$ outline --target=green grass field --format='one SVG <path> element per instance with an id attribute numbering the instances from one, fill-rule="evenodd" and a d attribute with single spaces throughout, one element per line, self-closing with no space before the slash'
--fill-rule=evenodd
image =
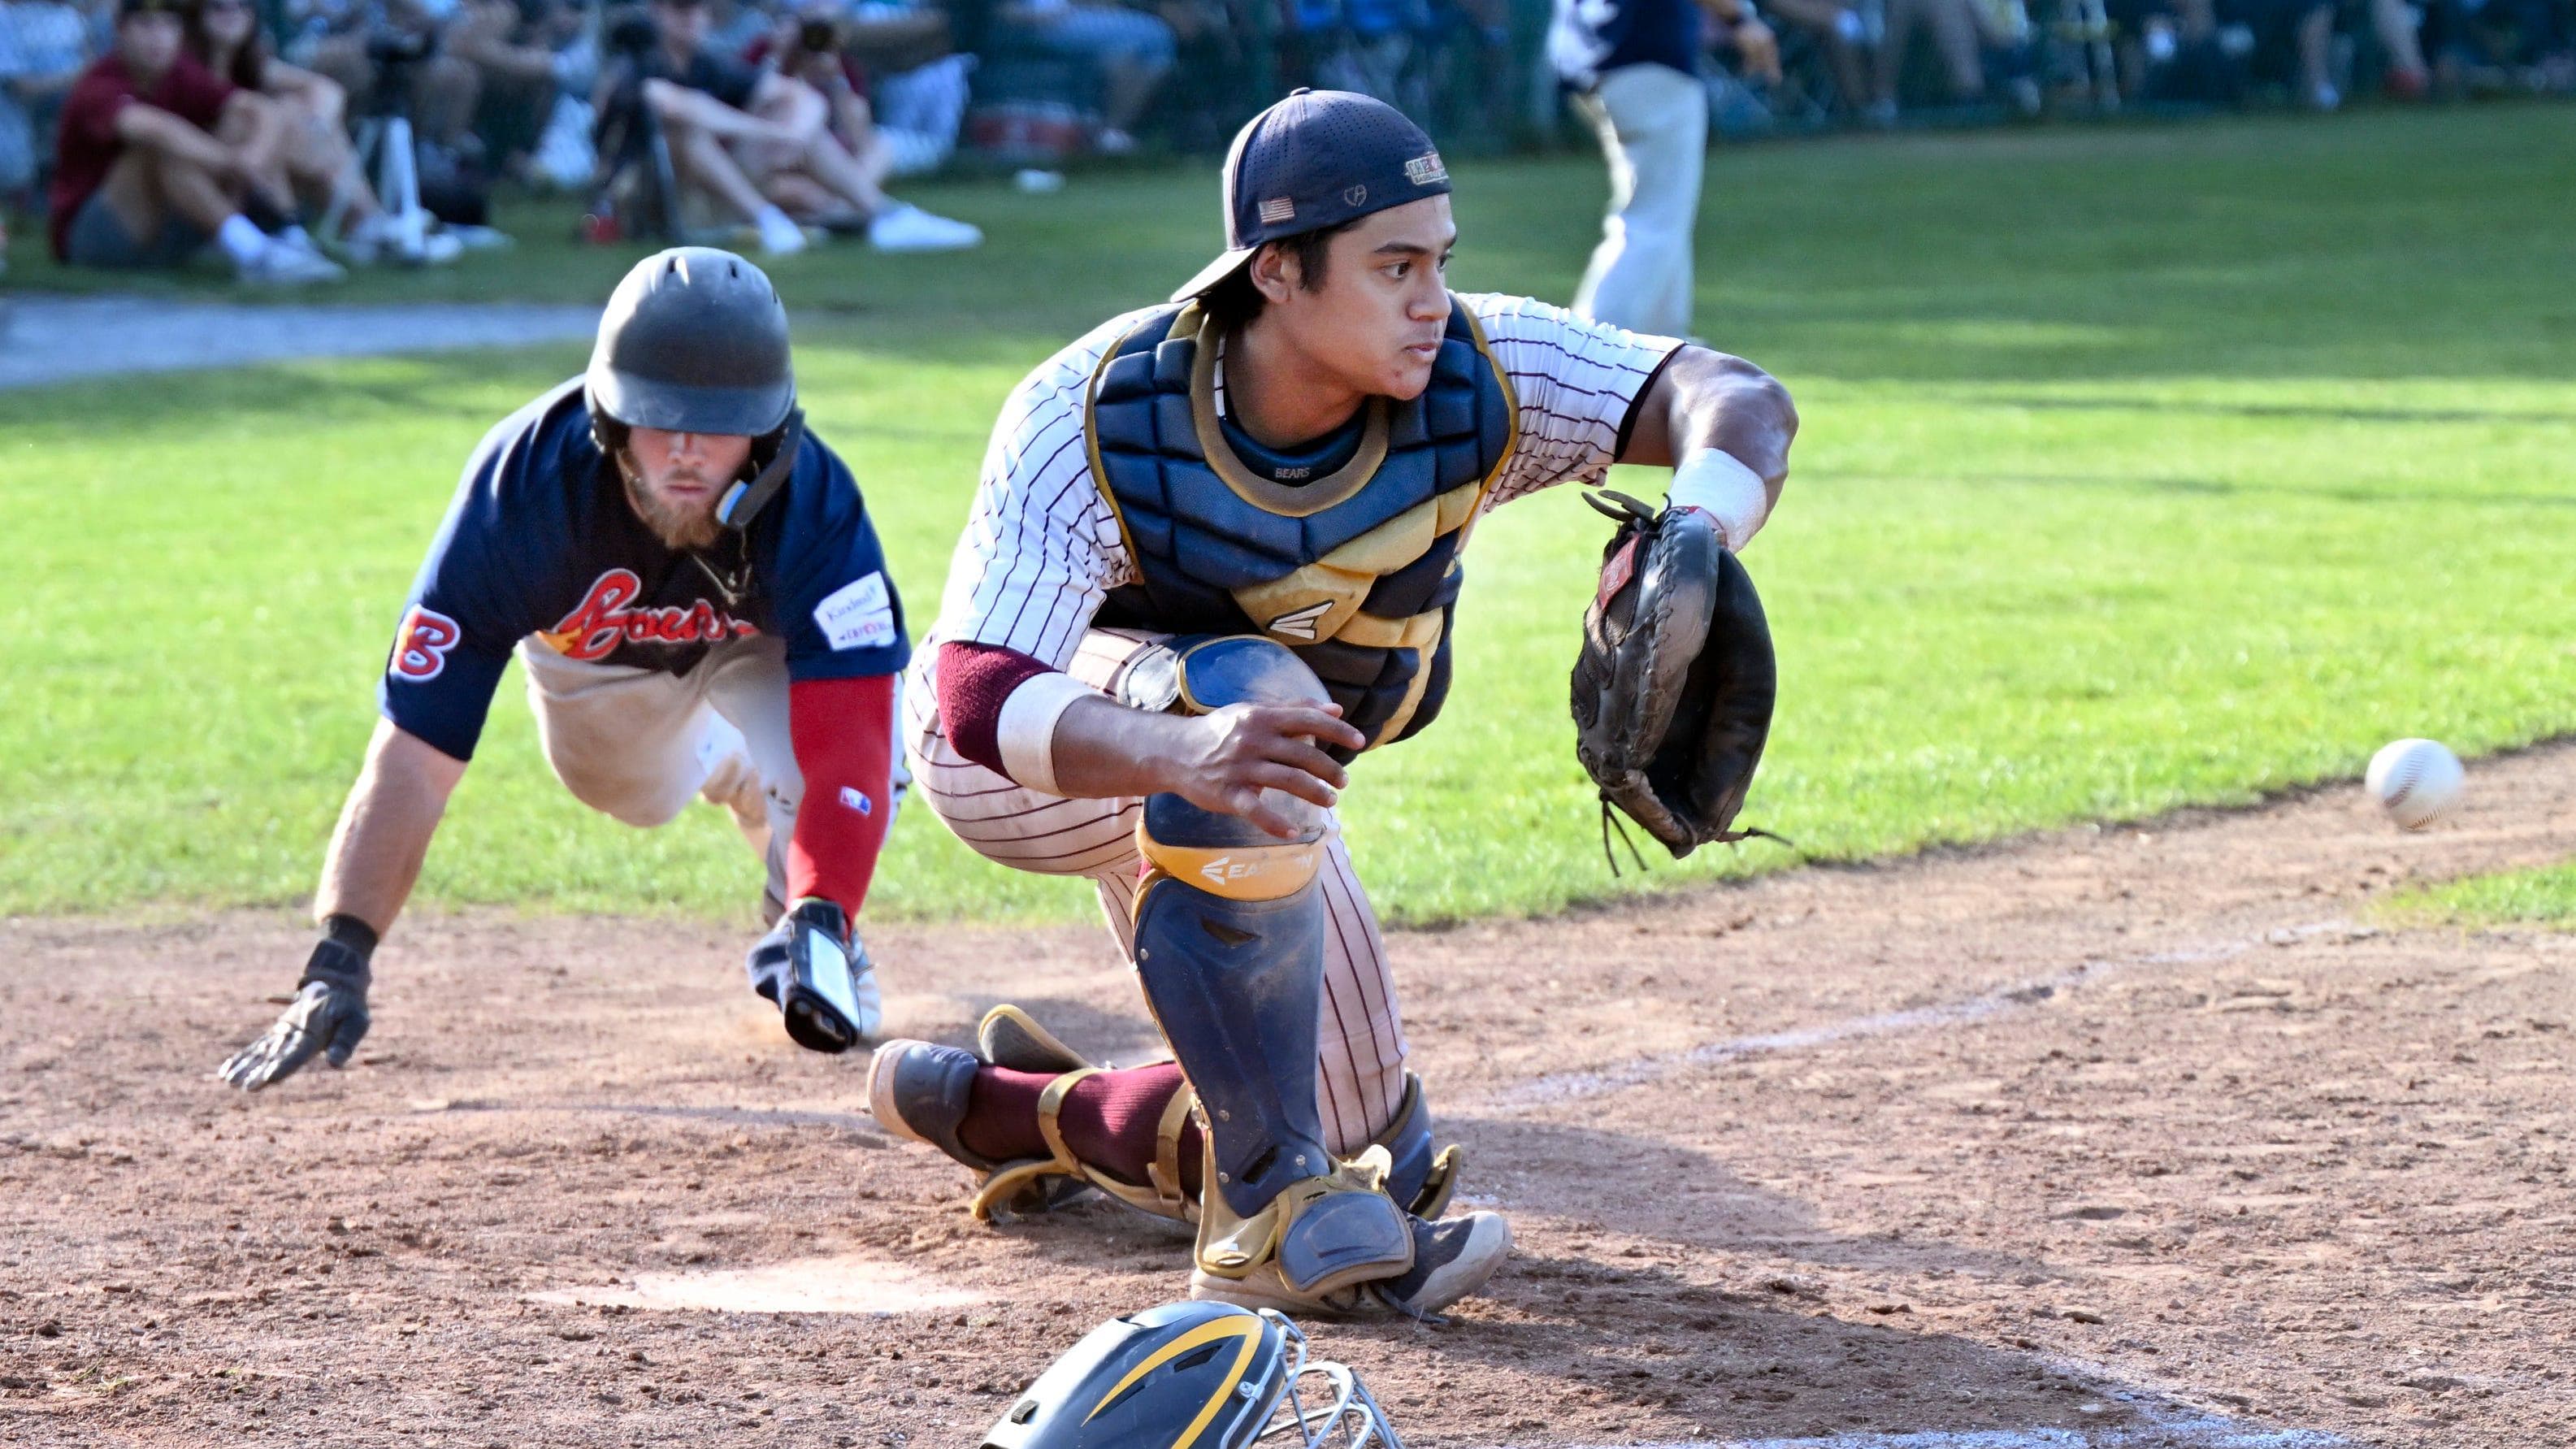
<path id="1" fill-rule="evenodd" d="M 1604 526 L 1566 489 L 1498 513 L 1469 554 L 1456 694 L 1435 731 L 1361 765 L 1346 809 L 1354 847 L 1388 914 L 1411 922 L 1521 911 L 1806 859 L 1847 860 L 2353 775 L 2386 738 L 2430 734 L 2472 754 L 2576 729 L 2576 489 L 2576 245 L 2564 178 L 2576 172 L 2576 110 L 2499 109 L 1859 140 L 1727 150 L 1712 160 L 1701 240 L 1700 326 L 1789 383 L 1807 420 L 1785 505 L 1749 558 L 1780 638 L 1783 706 L 1747 818 L 1797 840 L 1798 854 L 1758 843 L 1614 883 L 1599 853 L 1595 807 L 1572 754 L 1563 683 Z M 410 576 L 469 446 L 490 421 L 580 364 L 573 348 L 189 375 L 0 395 L 0 507 L 11 519 L 17 583 L 0 606 L 0 913 L 300 901 L 372 718 L 373 680 Z M 783 265 L 809 410 L 861 476 L 919 630 L 927 627 L 995 406 L 1023 369 L 1100 316 L 1156 297 L 1219 245 L 1213 170 L 1089 176 L 1055 197 L 960 186 L 924 198 L 985 225 L 993 243 L 965 257 L 808 256 Z M 747 916 L 757 882 L 717 811 L 640 833 L 586 813 L 551 782 L 511 683 L 424 878 L 424 901 Z M 1605 181 L 1592 157 L 1462 166 L 1455 286 L 1568 296 L 1592 238 Z M 1087 913 L 1088 891 L 983 866 L 919 810 L 901 821 L 873 909 L 989 922 Z M 550 241 L 563 216 L 520 212 L 521 253 L 427 278 L 368 278 L 366 293 L 599 298 L 627 259 Z M 2576 873 L 2527 888 L 2574 909 Z M 58 276 L 16 257 L 15 280 Z"/>
<path id="2" fill-rule="evenodd" d="M 2427 890 L 2405 893 L 2387 901 L 2380 915 L 2398 925 L 2452 925 L 2470 927 L 2517 925 L 2537 926 L 2560 931 L 2576 931 L 2576 860 L 2551 867 L 2467 878 Z"/>

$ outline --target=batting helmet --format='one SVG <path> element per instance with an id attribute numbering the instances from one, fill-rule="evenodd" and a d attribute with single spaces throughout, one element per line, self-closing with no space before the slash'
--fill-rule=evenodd
<path id="1" fill-rule="evenodd" d="M 604 451 L 615 454 L 632 426 L 757 439 L 746 476 L 718 502 L 717 518 L 730 527 L 743 528 L 786 477 L 802 439 L 786 313 L 771 282 L 756 265 L 728 251 L 680 246 L 644 258 L 627 273 L 607 303 L 584 381 L 595 437 Z"/>
<path id="2" fill-rule="evenodd" d="M 1095 1329 L 1037 1379 L 985 1437 L 982 1449 L 1121 1449 L 1148 1444 L 1179 1449 L 1242 1449 L 1275 1435 L 1309 1449 L 1328 1444 L 1340 1449 L 1402 1449 L 1401 1442 L 1356 1376 L 1340 1363 L 1308 1362 L 1305 1336 L 1289 1319 L 1275 1312 L 1202 1301 L 1171 1304 L 1113 1320 Z"/>

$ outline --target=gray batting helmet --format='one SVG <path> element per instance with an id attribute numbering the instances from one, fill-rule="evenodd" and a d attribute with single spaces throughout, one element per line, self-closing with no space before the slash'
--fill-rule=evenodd
<path id="1" fill-rule="evenodd" d="M 637 263 L 614 290 L 603 315 L 585 381 L 592 413 L 623 424 L 681 432 L 762 437 L 781 429 L 795 403 L 795 390 L 786 314 L 771 282 L 757 266 L 735 254 L 713 248 L 683 247 L 664 250 Z"/>
<path id="2" fill-rule="evenodd" d="M 679 246 L 637 262 L 615 289 L 604 313 L 584 383 L 594 437 L 603 451 L 614 455 L 624 444 L 628 429 L 639 426 L 678 432 L 748 436 L 757 439 L 744 476 L 735 480 L 718 503 L 715 516 L 727 527 L 743 530 L 791 476 L 803 440 L 784 308 L 766 274 L 748 260 L 720 249 Z"/>

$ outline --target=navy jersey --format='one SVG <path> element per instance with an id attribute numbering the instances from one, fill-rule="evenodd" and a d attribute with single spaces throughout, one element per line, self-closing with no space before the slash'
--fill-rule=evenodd
<path id="1" fill-rule="evenodd" d="M 789 481 L 742 533 L 727 532 L 708 550 L 673 550 L 635 513 L 618 472 L 593 441 L 580 378 L 552 390 L 495 427 L 478 446 L 416 581 L 379 689 L 381 710 L 393 723 L 456 759 L 470 759 L 511 648 L 526 637 L 571 659 L 687 674 L 720 642 L 759 635 L 783 635 L 792 680 L 897 674 L 910 656 L 900 605 L 856 483 L 840 458 L 808 432 Z"/>
<path id="2" fill-rule="evenodd" d="M 1564 84 L 1588 91 L 1609 71 L 1641 63 L 1659 64 L 1694 75 L 1705 25 L 1696 0 L 1556 0 L 1548 44 L 1550 61 Z"/>

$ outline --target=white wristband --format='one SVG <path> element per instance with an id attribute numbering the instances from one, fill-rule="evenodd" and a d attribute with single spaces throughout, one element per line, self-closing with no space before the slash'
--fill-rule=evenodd
<path id="1" fill-rule="evenodd" d="M 1760 474 L 1722 449 L 1705 448 L 1691 454 L 1675 469 L 1667 497 L 1670 508 L 1698 507 L 1713 517 L 1730 550 L 1740 553 L 1763 526 L 1770 507 L 1770 494 Z"/>
<path id="2" fill-rule="evenodd" d="M 1025 680 L 1005 699 L 997 720 L 997 748 L 1005 773 L 1016 783 L 1028 789 L 1050 795 L 1060 794 L 1054 768 L 1053 735 L 1062 715 L 1077 700 L 1098 693 L 1066 673 L 1050 671 Z"/>

